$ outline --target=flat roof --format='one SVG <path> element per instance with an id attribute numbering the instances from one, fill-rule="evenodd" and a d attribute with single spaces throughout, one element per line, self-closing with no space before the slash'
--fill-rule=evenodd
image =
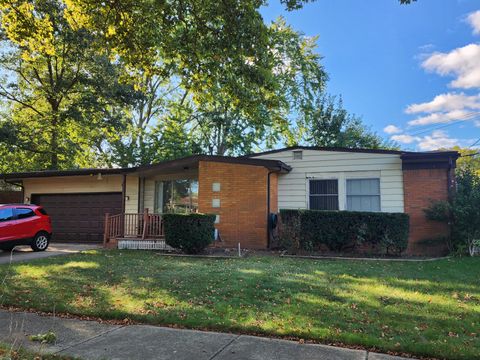
<path id="1" fill-rule="evenodd" d="M 144 174 L 152 173 L 159 171 L 172 172 L 172 171 L 198 167 L 198 162 L 202 161 L 219 162 L 241 164 L 265 167 L 273 171 L 284 172 L 289 172 L 292 168 L 281 161 L 265 159 L 253 159 L 241 157 L 235 157 L 208 155 L 194 155 L 176 159 L 152 164 L 135 167 L 121 168 L 98 168 L 82 169 L 60 170 L 48 170 L 24 172 L 17 172 L 4 174 L 0 174 L 0 179 L 9 180 L 20 180 L 26 178 L 36 178 L 53 177 L 68 176 L 95 175 L 99 173 L 106 175 L 120 175 L 133 173 Z"/>
<path id="2" fill-rule="evenodd" d="M 388 154 L 394 154 L 402 156 L 415 157 L 432 157 L 454 156 L 459 157 L 459 153 L 457 151 L 445 150 L 418 152 L 398 150 L 382 149 L 358 148 L 336 147 L 301 146 L 293 146 L 261 152 L 253 153 L 244 156 L 247 157 L 253 157 L 262 155 L 278 153 L 283 151 L 306 150 L 328 151 L 337 152 L 346 152 L 365 153 Z"/>

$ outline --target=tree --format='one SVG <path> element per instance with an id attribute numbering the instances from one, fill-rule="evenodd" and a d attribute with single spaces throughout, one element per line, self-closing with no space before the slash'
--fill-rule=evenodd
<path id="1" fill-rule="evenodd" d="M 385 143 L 381 137 L 371 131 L 363 124 L 361 119 L 348 113 L 343 107 L 342 99 L 327 95 L 318 97 L 313 108 L 307 113 L 303 123 L 304 140 L 308 143 L 323 147 L 371 148 L 392 148 L 394 144 Z"/>
<path id="2" fill-rule="evenodd" d="M 451 240 L 453 249 L 461 253 L 466 251 L 473 256 L 475 241 L 480 240 L 480 176 L 474 172 L 470 167 L 457 169 L 456 180 L 457 185 L 455 195 L 448 201 L 444 201 L 434 202 L 425 212 L 428 219 L 436 221 L 446 222 L 450 224 L 452 229 Z"/>
<path id="3" fill-rule="evenodd" d="M 469 168 L 470 169 L 480 176 L 480 161 L 479 150 L 475 149 L 463 148 L 456 146 L 449 150 L 454 150 L 460 152 L 460 157 L 457 161 L 457 169 L 465 169 Z"/>
<path id="4" fill-rule="evenodd" d="M 271 90 L 263 94 L 268 97 L 265 102 L 260 102 L 246 111 L 240 103 L 232 101 L 222 83 L 215 84 L 202 94 L 193 98 L 190 104 L 192 109 L 191 124 L 193 134 L 205 151 L 210 154 L 225 155 L 245 154 L 251 152 L 254 146 L 262 144 L 269 148 L 276 145 L 280 139 L 292 138 L 290 124 L 293 114 L 307 112 L 312 106 L 314 94 L 323 93 L 327 76 L 320 62 L 321 58 L 316 51 L 316 38 L 310 38 L 288 26 L 283 18 L 279 18 L 269 26 L 269 48 L 268 55 L 271 59 L 273 79 Z M 244 92 L 255 92 L 257 88 L 245 88 Z"/>
<path id="5" fill-rule="evenodd" d="M 0 67 L 6 72 L 0 84 L 0 96 L 9 101 L 9 112 L 1 123 L 3 147 L 13 147 L 14 150 L 26 152 L 33 160 L 36 168 L 46 167 L 52 169 L 95 164 L 99 155 L 95 150 L 96 146 L 110 136 L 115 136 L 118 127 L 122 126 L 123 109 L 119 104 L 128 101 L 130 88 L 118 85 L 116 66 L 92 48 L 93 34 L 83 29 L 73 30 L 64 17 L 66 9 L 62 2 L 51 0 L 12 1 L 3 0 L 0 3 L 0 14 L 2 25 L 3 52 L 0 61 Z"/>

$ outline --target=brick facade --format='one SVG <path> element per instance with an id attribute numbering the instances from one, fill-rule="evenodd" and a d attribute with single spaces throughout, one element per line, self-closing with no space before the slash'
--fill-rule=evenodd
<path id="1" fill-rule="evenodd" d="M 447 224 L 440 223 L 427 220 L 423 210 L 429 206 L 433 200 L 448 200 L 448 169 L 414 169 L 408 170 L 404 169 L 403 172 L 405 213 L 409 214 L 410 218 L 410 236 L 407 250 L 407 254 L 412 255 L 440 255 L 446 251 L 445 244 L 439 243 L 424 243 L 428 239 L 434 239 L 443 236 L 447 236 L 449 232 Z"/>
<path id="2" fill-rule="evenodd" d="M 242 248 L 267 248 L 268 244 L 267 233 L 267 180 L 269 171 L 266 167 L 231 163 L 199 161 L 199 211 L 203 213 L 211 213 L 219 215 L 219 223 L 214 226 L 218 229 L 223 242 L 219 246 L 228 247 L 235 247 L 240 243 Z M 274 213 L 277 209 L 277 174 L 271 174 L 271 208 Z M 220 191 L 213 191 L 213 183 L 220 183 Z M 212 202 L 215 198 L 220 200 L 219 207 L 214 207 Z"/>

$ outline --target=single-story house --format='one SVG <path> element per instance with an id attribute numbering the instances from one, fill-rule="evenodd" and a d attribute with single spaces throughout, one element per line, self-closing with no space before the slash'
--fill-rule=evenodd
<path id="1" fill-rule="evenodd" d="M 408 254 L 425 252 L 425 247 L 418 244 L 424 240 L 448 234 L 447 226 L 427 221 L 423 212 L 432 200 L 445 200 L 454 189 L 454 168 L 459 154 L 454 151 L 414 152 L 387 150 L 307 147 L 297 146 L 239 157 L 196 155 L 145 166 L 126 168 L 99 169 L 56 170 L 1 174 L 0 178 L 22 186 L 24 202 L 43 205 L 52 217 L 54 241 L 95 242 L 109 241 L 114 244 L 118 237 L 126 235 L 124 230 L 117 233 L 111 229 L 130 229 L 130 234 L 147 236 L 161 232 L 160 221 L 146 229 L 139 229 L 139 222 L 146 208 L 151 216 L 171 211 L 194 211 L 217 214 L 216 225 L 224 247 L 235 247 L 239 242 L 243 248 L 268 249 L 270 236 L 269 219 L 271 213 L 277 213 L 281 208 L 397 212 L 404 212 L 410 215 L 410 234 Z M 426 250 L 433 253 L 434 249 Z"/>

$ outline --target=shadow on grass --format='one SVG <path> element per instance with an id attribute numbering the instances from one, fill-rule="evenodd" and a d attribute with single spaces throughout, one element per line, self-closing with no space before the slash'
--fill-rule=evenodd
<path id="1" fill-rule="evenodd" d="M 420 355 L 463 359 L 480 358 L 480 341 L 477 333 L 480 325 L 480 310 L 478 305 L 480 286 L 477 275 L 480 271 L 480 261 L 460 260 L 424 264 L 400 263 L 378 263 L 355 261 L 317 261 L 270 258 L 231 259 L 220 260 L 160 257 L 150 252 L 117 251 L 75 255 L 15 265 L 5 284 L 1 303 L 51 312 L 54 303 L 56 311 L 121 320 L 126 318 L 146 323 L 295 337 L 327 342 L 332 341 L 377 348 L 384 351 L 402 351 Z"/>

